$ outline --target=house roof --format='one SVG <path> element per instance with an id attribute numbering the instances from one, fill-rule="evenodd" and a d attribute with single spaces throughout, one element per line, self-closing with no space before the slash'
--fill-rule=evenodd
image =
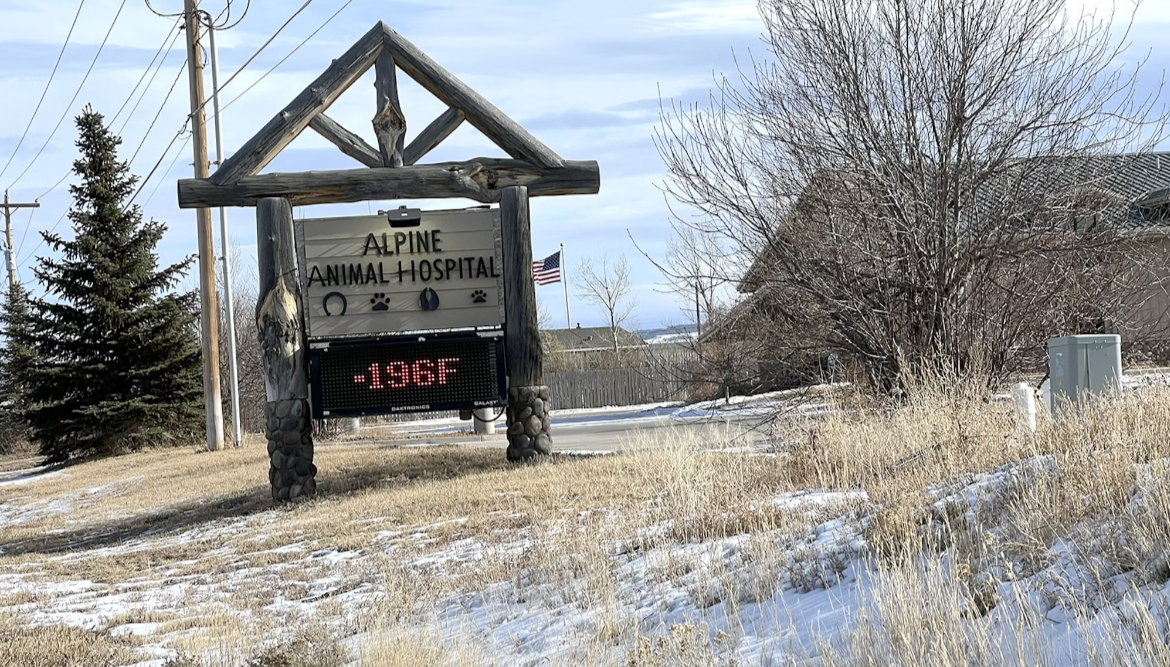
<path id="1" fill-rule="evenodd" d="M 612 348 L 614 343 L 609 327 L 578 327 L 571 329 L 546 329 L 541 331 L 551 336 L 567 351 L 579 351 Z M 618 347 L 642 346 L 644 342 L 641 337 L 634 333 L 619 327 L 617 331 Z"/>
<path id="2" fill-rule="evenodd" d="M 1170 152 L 1152 152 L 1147 154 L 1104 156 L 1096 160 L 1106 163 L 1104 167 L 1093 165 L 1085 167 L 1105 174 L 1098 188 L 1117 197 L 1119 204 L 1111 209 L 1121 227 L 1136 230 L 1170 227 L 1170 179 Z"/>
<path id="3" fill-rule="evenodd" d="M 1148 152 L 1136 154 L 1118 154 L 1072 158 L 1049 158 L 1062 166 L 1051 170 L 1039 169 L 1035 171 L 1047 180 L 1039 191 L 1047 193 L 1090 193 L 1102 198 L 1101 219 L 1113 223 L 1120 229 L 1143 232 L 1170 232 L 1170 152 Z M 765 253 L 759 253 L 738 284 L 738 291 L 746 293 L 754 292 L 761 287 L 766 270 Z M 985 196 L 979 196 L 976 206 L 992 210 L 1003 201 L 998 192 L 987 192 Z"/>

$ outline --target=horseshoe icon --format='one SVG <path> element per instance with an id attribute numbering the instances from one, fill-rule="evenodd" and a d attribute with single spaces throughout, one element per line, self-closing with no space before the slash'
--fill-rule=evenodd
<path id="1" fill-rule="evenodd" d="M 341 308 L 339 316 L 343 316 L 346 314 L 348 306 L 347 300 L 345 296 L 339 292 L 331 292 L 323 297 L 322 303 L 326 316 L 332 316 L 333 314 L 329 308 L 329 300 L 335 297 L 341 300 Z"/>

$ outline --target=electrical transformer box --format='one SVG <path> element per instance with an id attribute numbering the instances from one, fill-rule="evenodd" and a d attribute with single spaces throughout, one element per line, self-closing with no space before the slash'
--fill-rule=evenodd
<path id="1" fill-rule="evenodd" d="M 1068 335 L 1051 339 L 1048 343 L 1050 386 L 1052 406 L 1058 414 L 1062 405 L 1076 402 L 1090 396 L 1120 391 L 1122 374 L 1120 336 L 1115 334 Z"/>

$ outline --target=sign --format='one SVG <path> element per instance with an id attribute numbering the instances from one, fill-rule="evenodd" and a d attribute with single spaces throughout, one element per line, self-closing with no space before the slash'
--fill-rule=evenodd
<path id="1" fill-rule="evenodd" d="M 412 221 L 403 208 L 384 215 L 294 220 L 300 277 L 309 340 L 484 327 L 500 327 L 504 321 L 502 244 L 498 209 L 474 209 L 420 212 Z"/>
<path id="2" fill-rule="evenodd" d="M 449 410 L 501 406 L 505 405 L 506 389 L 502 332 L 496 331 L 489 337 L 467 334 L 402 339 L 393 341 L 343 341 L 311 346 L 310 364 L 314 418 Z"/>

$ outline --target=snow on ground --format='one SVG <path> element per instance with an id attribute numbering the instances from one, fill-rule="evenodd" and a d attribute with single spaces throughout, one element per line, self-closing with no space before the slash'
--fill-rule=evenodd
<path id="1" fill-rule="evenodd" d="M 61 470 L 51 471 L 47 471 L 43 468 L 29 468 L 4 473 L 0 473 L 0 486 L 19 486 L 42 480 L 63 474 Z"/>
<path id="2" fill-rule="evenodd" d="M 697 332 L 676 332 L 654 335 L 644 341 L 649 345 L 662 345 L 691 343 L 698 339 Z"/>
<path id="3" fill-rule="evenodd" d="M 404 632 L 437 633 L 451 646 L 472 645 L 496 664 L 576 664 L 600 654 L 620 660 L 639 636 L 667 637 L 689 631 L 739 664 L 816 663 L 826 646 L 842 645 L 865 618 L 882 580 L 878 560 L 866 540 L 866 529 L 879 509 L 863 491 L 810 490 L 773 496 L 769 504 L 788 518 L 783 529 L 698 542 L 673 540 L 670 525 L 646 526 L 639 541 L 604 544 L 606 564 L 599 573 L 604 596 L 585 572 L 570 581 L 548 579 L 535 567 L 480 588 L 450 593 L 403 624 Z M 465 538 L 439 544 L 429 534 L 465 520 L 459 516 L 424 526 L 402 526 L 376 517 L 369 521 L 388 523 L 365 550 L 308 549 L 298 543 L 262 551 L 249 550 L 283 514 L 279 509 L 213 522 L 167 537 L 148 535 L 113 546 L 75 549 L 41 559 L 62 569 L 95 557 L 125 557 L 145 550 L 182 546 L 215 536 L 232 535 L 231 545 L 159 571 L 145 571 L 118 584 L 40 575 L 36 564 L 0 575 L 0 611 L 19 614 L 35 623 L 103 627 L 115 619 L 156 612 L 182 617 L 227 612 L 252 623 L 268 618 L 321 618 L 328 624 L 366 614 L 386 593 L 373 575 L 387 556 L 421 577 L 464 573 L 493 558 L 518 563 L 540 545 L 524 527 L 485 538 Z M 1038 568 L 982 573 L 977 581 L 993 605 L 981 619 L 973 613 L 968 620 L 1009 645 L 1044 647 L 1056 666 L 1088 663 L 1094 643 L 1146 613 L 1162 628 L 1170 627 L 1170 582 L 1141 584 L 1132 572 L 1107 573 L 1089 568 L 1081 555 L 1094 549 L 1081 536 L 1056 539 Z M 934 526 L 944 522 L 973 526 L 995 517 L 1008 496 L 1060 471 L 1053 456 L 1039 456 L 923 490 L 932 500 Z M 91 496 L 118 493 L 118 484 L 81 490 L 75 497 L 25 504 L 18 496 L 0 504 L 0 529 L 52 514 L 64 515 Z M 636 413 L 682 419 L 731 410 L 771 410 L 791 393 L 781 393 L 685 406 L 657 404 L 637 407 Z M 158 667 L 175 653 L 167 645 L 182 633 L 162 633 L 165 624 L 133 621 L 112 628 L 113 633 L 143 636 L 150 659 L 140 667 Z M 17 471 L 0 480 L 0 484 L 27 486 L 68 473 Z M 240 609 L 238 599 L 254 590 L 283 592 L 260 609 Z M 562 412 L 562 418 L 603 419 L 614 410 Z M 1144 489 L 1140 470 L 1131 507 L 1141 509 Z M 360 634 L 347 640 L 355 649 L 372 637 Z M 220 571 L 198 567 L 205 560 L 217 559 Z M 254 564 L 256 556 L 268 554 L 273 562 Z M 420 424 L 432 429 L 437 419 Z"/>
<path id="4" fill-rule="evenodd" d="M 547 579 L 536 569 L 520 571 L 511 579 L 444 596 L 414 621 L 419 632 L 438 632 L 450 646 L 471 645 L 495 664 L 578 664 L 601 655 L 620 660 L 636 638 L 690 632 L 739 664 L 815 663 L 824 647 L 845 641 L 874 598 L 878 569 L 864 534 L 876 508 L 863 491 L 806 491 L 776 495 L 770 502 L 790 519 L 781 530 L 700 542 L 671 540 L 671 525 L 647 526 L 640 541 L 606 544 L 608 565 L 600 567 L 602 597 L 586 574 L 570 581 Z M 45 560 L 64 565 L 97 556 L 127 556 L 139 550 L 193 543 L 218 532 L 239 536 L 235 546 L 204 555 L 224 560 L 226 575 L 176 569 L 138 576 L 114 585 L 79 579 L 43 580 L 34 571 L 0 574 L 0 600 L 33 622 L 99 628 L 118 617 L 167 612 L 180 617 L 223 611 L 244 618 L 336 618 L 363 614 L 382 596 L 370 560 L 410 553 L 401 566 L 422 576 L 442 576 L 476 568 L 489 557 L 520 558 L 539 545 L 523 528 L 488 542 L 476 538 L 458 539 L 428 552 L 429 533 L 466 520 L 458 517 L 423 526 L 402 526 L 381 532 L 367 551 L 309 550 L 295 543 L 265 552 L 274 556 L 273 563 L 242 567 L 231 566 L 282 515 L 279 509 L 239 518 L 222 520 L 176 535 L 133 540 L 120 545 L 49 556 Z M 981 622 L 1007 641 L 1048 647 L 1056 665 L 1082 664 L 1093 639 L 1141 610 L 1170 610 L 1170 583 L 1133 591 L 1123 574 L 1104 582 L 1085 569 L 1072 540 L 1058 540 L 1051 550 L 1051 564 L 1028 576 L 1001 576 L 991 581 L 999 602 Z M 1007 495 L 1057 471 L 1053 457 L 1037 457 L 927 489 L 937 517 L 973 523 L 994 513 Z M 111 631 L 143 637 L 152 660 L 140 664 L 156 667 L 175 653 L 165 645 L 177 635 L 160 635 L 161 623 L 130 621 Z M 289 591 L 259 609 L 239 609 L 237 600 L 250 589 Z M 24 510 L 0 504 L 0 527 L 20 519 Z M 1087 606 L 1100 610 L 1093 618 L 1078 618 L 1065 610 Z M 1043 620 L 1021 630 L 1021 616 Z M 362 634 L 348 641 L 355 648 L 371 638 Z"/>

